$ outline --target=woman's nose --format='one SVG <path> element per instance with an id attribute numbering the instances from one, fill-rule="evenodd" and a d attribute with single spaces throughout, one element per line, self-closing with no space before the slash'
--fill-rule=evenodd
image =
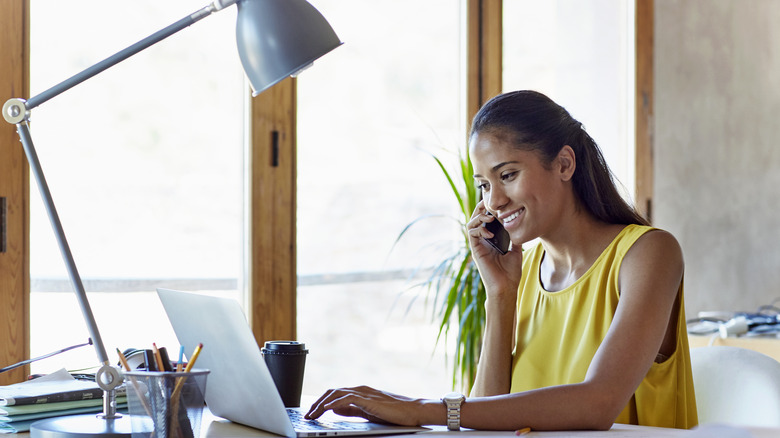
<path id="1" fill-rule="evenodd" d="M 499 212 L 507 204 L 508 200 L 506 195 L 503 190 L 499 189 L 492 189 L 489 194 L 485 200 L 485 204 L 487 209 L 492 212 Z"/>

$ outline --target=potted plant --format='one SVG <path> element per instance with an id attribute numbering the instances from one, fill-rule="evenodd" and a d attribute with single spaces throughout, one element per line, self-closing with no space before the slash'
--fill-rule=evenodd
<path id="1" fill-rule="evenodd" d="M 436 264 L 424 280 L 412 287 L 419 288 L 432 298 L 434 319 L 438 325 L 438 333 L 434 349 L 447 339 L 453 329 L 457 328 L 454 355 L 452 365 L 452 380 L 454 388 L 460 383 L 462 388 L 467 392 L 471 389 L 476 373 L 477 364 L 479 359 L 485 322 L 485 290 L 475 263 L 472 258 L 466 226 L 481 196 L 473 181 L 473 169 L 468 153 L 459 152 L 456 169 L 448 169 L 440 158 L 432 155 L 447 181 L 458 207 L 457 217 L 453 218 L 460 224 L 461 238 L 452 251 Z M 432 216 L 427 216 L 416 219 L 406 226 L 398 236 L 396 243 L 417 223 Z"/>

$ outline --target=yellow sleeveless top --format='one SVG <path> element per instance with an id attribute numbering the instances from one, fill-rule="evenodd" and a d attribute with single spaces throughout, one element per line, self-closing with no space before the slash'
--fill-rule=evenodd
<path id="1" fill-rule="evenodd" d="M 511 391 L 518 392 L 545 387 L 582 382 L 593 357 L 609 329 L 619 301 L 618 275 L 624 256 L 638 238 L 654 228 L 631 224 L 623 229 L 585 274 L 569 287 L 557 292 L 546 292 L 539 281 L 540 266 L 545 252 L 540 244 L 523 254 L 523 277 L 519 288 L 517 321 L 516 346 L 513 356 Z M 680 309 L 677 324 L 677 338 L 676 349 L 672 356 L 662 363 L 654 363 L 616 422 L 661 427 L 690 428 L 698 424 L 684 309 L 682 281 L 678 291 Z"/>

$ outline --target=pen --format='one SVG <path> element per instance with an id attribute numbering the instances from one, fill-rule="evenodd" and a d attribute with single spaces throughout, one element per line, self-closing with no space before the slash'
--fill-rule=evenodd
<path id="1" fill-rule="evenodd" d="M 144 358 L 144 362 L 147 371 L 163 371 L 158 369 L 158 365 L 153 349 L 143 349 Z"/>
<path id="2" fill-rule="evenodd" d="M 522 436 L 527 434 L 532 431 L 530 427 L 526 427 L 515 431 L 515 435 L 518 436 Z"/>

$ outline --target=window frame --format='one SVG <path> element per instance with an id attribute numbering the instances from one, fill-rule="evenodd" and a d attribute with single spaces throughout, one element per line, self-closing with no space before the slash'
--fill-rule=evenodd
<path id="1" fill-rule="evenodd" d="M 29 267 L 29 167 L 14 126 L 6 122 L 4 118 L 0 120 L 0 187 L 0 196 L 5 198 L 4 224 L 0 224 L 1 232 L 5 233 L 5 252 L 0 252 L 0 305 L 0 320 L 4 336 L 0 337 L 0 365 L 5 366 L 29 358 L 29 294 L 30 288 Z M 9 98 L 29 95 L 29 0 L 7 0 L 0 3 L 0 48 L 0 99 L 4 103 Z M 24 380 L 30 367 L 26 366 L 0 374 L 0 386 Z"/>

